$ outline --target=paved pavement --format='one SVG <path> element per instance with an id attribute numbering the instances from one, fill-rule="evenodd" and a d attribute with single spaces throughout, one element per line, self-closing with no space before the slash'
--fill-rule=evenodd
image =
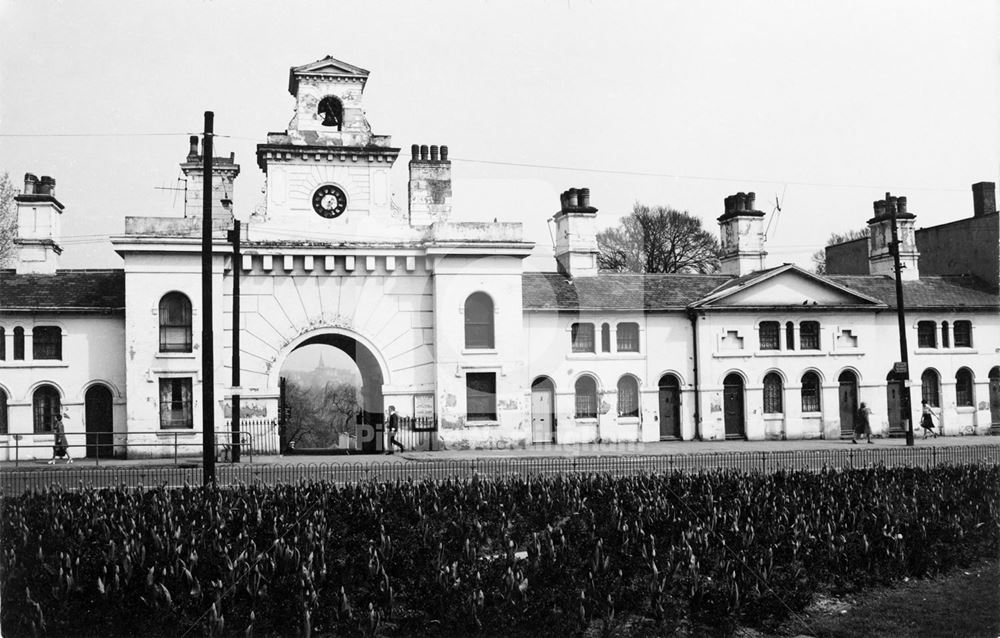
<path id="1" fill-rule="evenodd" d="M 404 464 L 412 462 L 539 458 L 611 457 L 745 453 L 750 452 L 828 452 L 836 450 L 867 448 L 905 448 L 905 438 L 886 439 L 873 439 L 871 446 L 861 442 L 856 445 L 849 440 L 825 440 L 819 439 L 778 441 L 679 441 L 640 443 L 560 445 L 537 445 L 524 449 L 498 449 L 422 451 L 408 451 L 391 455 L 334 455 L 254 456 L 252 462 L 246 454 L 241 465 L 266 466 L 308 465 L 319 464 L 333 465 L 386 464 Z M 0 472 L 42 469 L 57 469 L 153 467 L 201 467 L 200 457 L 180 458 L 176 466 L 172 459 L 101 459 L 76 459 L 71 466 L 60 460 L 52 467 L 42 460 L 0 462 Z M 1000 436 L 954 436 L 923 439 L 917 436 L 915 448 L 945 448 L 976 445 L 1000 445 Z M 218 462 L 219 467 L 231 465 Z"/>

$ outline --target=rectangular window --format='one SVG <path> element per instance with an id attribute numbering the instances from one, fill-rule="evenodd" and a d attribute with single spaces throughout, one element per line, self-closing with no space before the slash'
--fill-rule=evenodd
<path id="1" fill-rule="evenodd" d="M 467 395 L 467 421 L 496 421 L 496 373 L 468 373 L 466 377 Z"/>
<path id="2" fill-rule="evenodd" d="M 583 353 L 593 353 L 595 348 L 594 329 L 594 325 L 589 323 L 574 323 L 571 327 L 572 351 Z"/>
<path id="3" fill-rule="evenodd" d="M 934 321 L 920 321 L 918 324 L 917 347 L 922 348 L 937 348 L 936 333 L 936 325 Z"/>
<path id="4" fill-rule="evenodd" d="M 804 321 L 800 323 L 800 349 L 805 350 L 820 350 L 820 327 L 818 322 L 812 321 Z"/>
<path id="5" fill-rule="evenodd" d="M 175 428 L 193 428 L 192 378 L 171 378 L 159 380 L 160 399 L 160 425 L 162 429 Z"/>
<path id="6" fill-rule="evenodd" d="M 955 321 L 953 325 L 954 335 L 954 347 L 964 347 L 968 348 L 972 347 L 971 326 L 971 322 L 966 320 L 959 321 Z"/>
<path id="7" fill-rule="evenodd" d="M 32 334 L 33 354 L 34 360 L 60 360 L 62 357 L 61 344 L 61 329 L 57 326 L 40 326 L 33 328 Z"/>
<path id="8" fill-rule="evenodd" d="M 761 350 L 779 350 L 780 326 L 778 322 L 770 321 L 760 322 L 759 333 Z"/>
<path id="9" fill-rule="evenodd" d="M 638 323 L 629 322 L 627 323 L 619 323 L 617 326 L 617 352 L 639 352 L 639 328 Z"/>

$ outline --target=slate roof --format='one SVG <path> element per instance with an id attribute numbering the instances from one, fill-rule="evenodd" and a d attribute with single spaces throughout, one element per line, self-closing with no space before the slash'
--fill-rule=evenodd
<path id="1" fill-rule="evenodd" d="M 1000 312 L 1000 295 L 993 293 L 985 282 L 969 276 L 921 276 L 919 280 L 903 282 L 904 303 L 907 309 L 914 308 L 948 308 L 995 309 Z M 829 275 L 824 278 L 884 302 L 891 308 L 896 308 L 895 285 L 894 278 L 890 276 L 854 275 Z"/>
<path id="2" fill-rule="evenodd" d="M 124 270 L 59 270 L 54 275 L 36 274 L 17 274 L 12 270 L 0 270 L 0 312 L 91 312 L 104 313 L 123 312 L 125 307 L 125 285 Z"/>
<path id="3" fill-rule="evenodd" d="M 682 310 L 712 293 L 724 290 L 773 270 L 769 269 L 738 278 L 727 275 L 669 274 L 610 274 L 572 279 L 557 273 L 523 273 L 522 306 L 527 311 L 630 310 Z M 926 276 L 917 281 L 904 281 L 904 298 L 907 308 L 947 309 L 956 308 L 1000 310 L 1000 295 L 993 293 L 985 283 L 971 277 Z M 832 275 L 821 277 L 855 292 L 885 303 L 890 308 L 896 308 L 894 278 L 887 276 Z"/>
<path id="4" fill-rule="evenodd" d="M 664 274 L 604 274 L 594 277 L 580 277 L 572 279 L 557 273 L 544 273 L 530 272 L 523 275 L 522 299 L 525 310 L 682 310 L 733 277 L 726 275 Z"/>

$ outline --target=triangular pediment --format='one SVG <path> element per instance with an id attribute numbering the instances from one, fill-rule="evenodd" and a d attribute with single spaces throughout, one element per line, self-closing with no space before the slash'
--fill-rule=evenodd
<path id="1" fill-rule="evenodd" d="M 364 81 L 369 75 L 369 71 L 360 67 L 336 59 L 331 56 L 327 56 L 311 63 L 291 68 L 289 78 L 289 91 L 294 95 L 296 91 L 299 77 L 304 76 L 324 76 L 332 78 L 358 78 Z"/>
<path id="2" fill-rule="evenodd" d="M 754 275 L 739 278 L 715 291 L 694 305 L 698 307 L 724 308 L 755 307 L 799 307 L 808 306 L 831 307 L 884 307 L 885 303 L 793 265 L 787 265 Z"/>

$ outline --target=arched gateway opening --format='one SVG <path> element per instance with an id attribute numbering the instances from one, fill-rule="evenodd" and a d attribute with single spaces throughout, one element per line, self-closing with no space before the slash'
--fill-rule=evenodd
<path id="1" fill-rule="evenodd" d="M 384 380 L 381 364 L 370 349 L 352 337 L 337 333 L 324 333 L 309 338 L 296 345 L 280 367 L 279 429 L 283 454 L 320 454 L 378 453 L 384 449 L 383 428 L 385 407 L 382 391 Z"/>

